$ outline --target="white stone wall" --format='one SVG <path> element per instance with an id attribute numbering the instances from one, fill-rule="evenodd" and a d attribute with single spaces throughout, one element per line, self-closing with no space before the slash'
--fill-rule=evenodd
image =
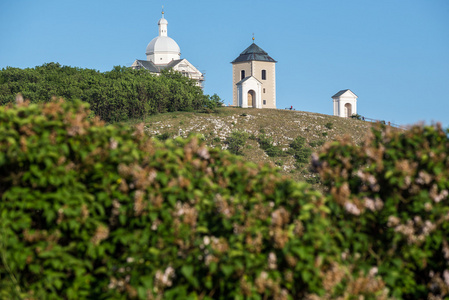
<path id="1" fill-rule="evenodd" d="M 266 100 L 266 105 L 263 105 L 263 108 L 276 108 L 276 82 L 275 63 L 273 62 L 257 61 L 253 61 L 253 76 L 261 82 L 262 86 L 262 95 L 261 93 L 262 100 Z M 266 70 L 266 78 L 264 81 L 262 78 L 262 70 Z M 263 93 L 263 89 L 265 89 L 265 93 Z"/>
<path id="2" fill-rule="evenodd" d="M 239 97 L 238 96 L 237 85 L 236 85 L 240 80 L 241 82 L 241 71 L 245 69 L 245 76 L 251 76 L 251 63 L 249 62 L 240 62 L 242 63 L 237 63 L 233 64 L 233 105 L 235 106 L 239 106 L 238 101 Z"/>
<path id="3" fill-rule="evenodd" d="M 173 70 L 180 72 L 185 76 L 186 76 L 197 81 L 197 86 L 202 86 L 202 82 L 204 81 L 204 77 L 202 73 L 189 62 L 185 59 L 183 59 L 180 63 L 176 64 L 173 68 Z"/>
<path id="4" fill-rule="evenodd" d="M 180 59 L 180 54 L 176 52 L 162 52 L 164 53 L 158 52 L 160 53 L 154 53 L 147 56 L 147 60 L 152 61 L 154 64 L 159 65 L 166 65 L 171 62 L 171 61 Z"/>

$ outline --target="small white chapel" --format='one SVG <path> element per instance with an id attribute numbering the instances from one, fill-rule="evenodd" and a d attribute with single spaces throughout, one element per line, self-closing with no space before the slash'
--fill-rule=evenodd
<path id="1" fill-rule="evenodd" d="M 181 60 L 181 53 L 180 48 L 174 40 L 168 36 L 167 32 L 168 22 L 164 17 L 164 11 L 162 11 L 162 18 L 158 21 L 159 35 L 151 40 L 146 49 L 146 60 L 135 60 L 131 67 L 134 69 L 145 69 L 157 75 L 160 75 L 161 71 L 165 69 L 170 69 L 177 71 L 190 78 L 196 80 L 198 86 L 202 86 L 205 79 L 203 74 L 185 58 Z"/>
<path id="2" fill-rule="evenodd" d="M 357 114 L 357 100 L 358 96 L 349 89 L 341 90 L 339 92 L 332 96 L 333 102 L 333 110 L 334 116 L 338 116 L 348 118 L 352 116 Z"/>

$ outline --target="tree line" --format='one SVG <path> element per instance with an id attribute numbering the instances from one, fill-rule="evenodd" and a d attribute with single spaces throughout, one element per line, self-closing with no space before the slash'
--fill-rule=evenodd
<path id="1" fill-rule="evenodd" d="M 107 122 L 117 122 L 141 118 L 147 115 L 175 111 L 191 111 L 200 110 L 205 108 L 212 109 L 222 102 L 217 95 L 210 96 L 204 94 L 202 89 L 196 85 L 196 81 L 170 70 L 164 70 L 159 77 L 145 70 L 135 70 L 121 66 L 116 66 L 109 72 L 100 72 L 95 70 L 59 65 L 61 64 L 51 62 L 32 68 L 23 69 L 8 67 L 0 71 L 0 104 L 3 105 L 14 101 L 16 95 L 20 93 L 27 99 L 34 103 L 49 101 L 53 96 L 62 97 L 68 101 L 79 99 L 90 104 L 90 109 L 103 120 Z"/>

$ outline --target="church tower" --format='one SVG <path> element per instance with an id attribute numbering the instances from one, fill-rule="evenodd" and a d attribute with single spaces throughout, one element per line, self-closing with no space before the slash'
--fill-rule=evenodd
<path id="1" fill-rule="evenodd" d="M 231 62 L 233 66 L 233 105 L 245 108 L 251 107 L 256 108 L 276 108 L 276 88 L 275 65 L 276 61 L 267 54 L 267 53 L 254 43 L 253 37 L 253 43 L 238 56 L 235 60 Z"/>
<path id="2" fill-rule="evenodd" d="M 181 55 L 180 48 L 176 42 L 172 38 L 168 37 L 167 29 L 168 25 L 168 21 L 164 17 L 164 12 L 162 12 L 162 17 L 158 23 L 159 31 L 159 35 L 151 40 L 146 49 L 147 61 L 151 61 L 156 65 L 166 65 L 172 61 L 179 60 Z"/>

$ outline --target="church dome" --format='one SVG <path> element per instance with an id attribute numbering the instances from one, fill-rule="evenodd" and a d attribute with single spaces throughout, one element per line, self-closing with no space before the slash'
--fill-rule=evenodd
<path id="1" fill-rule="evenodd" d="M 165 18 L 161 18 L 158 23 L 158 25 L 162 25 L 163 24 L 167 25 L 168 23 L 168 22 Z"/>
<path id="2" fill-rule="evenodd" d="M 146 49 L 147 60 L 152 62 L 157 65 L 166 65 L 172 61 L 180 59 L 180 48 L 176 42 L 172 38 L 168 37 L 167 30 L 168 25 L 168 21 L 164 17 L 164 12 L 162 16 L 158 23 L 159 31 L 159 35 L 150 41 Z"/>
<path id="3" fill-rule="evenodd" d="M 159 53 L 163 53 L 180 54 L 180 48 L 176 42 L 171 38 L 167 36 L 158 36 L 151 40 L 146 49 L 146 55 L 150 55 Z"/>

